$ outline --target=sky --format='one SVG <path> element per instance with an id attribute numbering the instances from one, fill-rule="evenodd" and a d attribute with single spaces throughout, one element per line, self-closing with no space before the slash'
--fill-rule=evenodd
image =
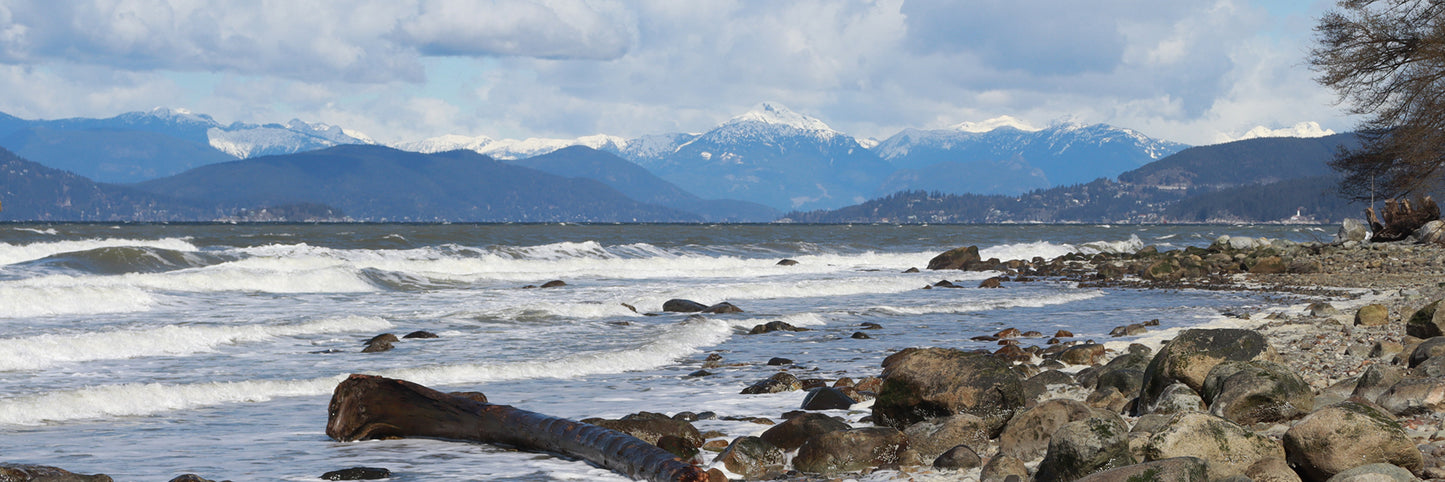
<path id="1" fill-rule="evenodd" d="M 1355 124 L 1332 92 L 1318 85 L 1306 62 L 1317 18 L 1334 3 L 1327 0 L 957 0 L 634 0 L 370 0 L 342 1 L 66 0 L 0 0 L 0 111 L 27 119 L 101 117 L 167 106 L 208 114 L 223 123 L 322 122 L 360 131 L 385 144 L 451 134 L 497 138 L 622 136 L 705 131 L 764 102 L 778 102 L 856 137 L 884 139 L 906 128 L 936 129 L 1008 115 L 1040 127 L 1059 122 L 1103 123 L 1137 130 L 1152 137 L 1202 146 L 1235 138 L 1254 128 L 1285 129 L 1307 121 L 1341 133 Z"/>

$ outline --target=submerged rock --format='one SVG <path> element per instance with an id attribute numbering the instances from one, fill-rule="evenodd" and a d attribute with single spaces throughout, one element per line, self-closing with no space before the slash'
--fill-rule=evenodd
<path id="1" fill-rule="evenodd" d="M 701 312 L 709 307 L 708 306 L 691 300 L 681 299 L 671 299 L 663 303 L 662 309 L 666 312 L 675 312 L 690 313 Z"/>
<path id="2" fill-rule="evenodd" d="M 377 480 L 390 478 L 391 472 L 385 468 L 363 467 L 354 467 L 352 468 L 344 469 L 327 472 L 321 476 L 321 480 Z"/>

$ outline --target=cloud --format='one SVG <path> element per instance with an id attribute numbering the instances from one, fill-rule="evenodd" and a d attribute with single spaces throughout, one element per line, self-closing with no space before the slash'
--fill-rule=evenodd
<path id="1" fill-rule="evenodd" d="M 557 0 L 537 1 L 501 1 L 433 0 L 420 3 L 417 14 L 399 20 L 394 38 L 424 55 L 451 56 L 519 56 L 558 59 L 610 60 L 624 55 L 633 41 L 627 12 L 616 5 Z"/>

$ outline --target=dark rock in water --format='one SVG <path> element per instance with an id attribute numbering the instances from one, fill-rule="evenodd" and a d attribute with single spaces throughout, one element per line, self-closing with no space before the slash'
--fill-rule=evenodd
<path id="1" fill-rule="evenodd" d="M 701 312 L 709 307 L 708 306 L 691 300 L 681 299 L 670 299 L 663 304 L 663 311 L 668 312 L 677 312 L 688 313 Z"/>
<path id="2" fill-rule="evenodd" d="M 327 472 L 320 477 L 324 480 L 374 480 L 390 478 L 391 474 L 389 470 L 385 468 L 359 467 L 350 468 Z"/>
<path id="3" fill-rule="evenodd" d="M 967 470 L 982 465 L 982 460 L 978 454 L 972 449 L 965 445 L 959 445 L 945 452 L 936 458 L 932 464 L 935 469 L 960 470 Z"/>
<path id="4" fill-rule="evenodd" d="M 697 413 L 686 411 L 675 413 L 671 418 L 671 419 L 692 422 L 699 420 L 698 419 Z M 706 433 L 703 437 L 707 438 Z"/>
<path id="5" fill-rule="evenodd" d="M 47 466 L 4 463 L 0 463 L 0 481 L 11 482 L 45 481 L 64 482 L 112 482 L 112 478 L 104 474 L 88 475 L 77 474 L 55 467 Z"/>
<path id="6" fill-rule="evenodd" d="M 674 455 L 683 460 L 690 460 L 699 453 L 700 445 L 693 445 L 683 438 L 673 435 L 664 435 L 657 440 L 656 446 Z"/>
<path id="7" fill-rule="evenodd" d="M 1036 331 L 1030 331 L 1022 332 L 1021 336 L 1025 338 L 1041 338 L 1044 336 L 1042 332 Z"/>
<path id="8" fill-rule="evenodd" d="M 705 370 L 697 370 L 686 376 L 691 377 L 701 377 L 710 376 L 714 374 Z"/>
<path id="9" fill-rule="evenodd" d="M 762 439 L 785 451 L 790 451 L 796 449 L 809 439 L 817 435 L 829 432 L 850 429 L 849 424 L 820 413 L 806 412 L 801 415 L 787 419 L 786 421 L 770 428 L 761 435 Z"/>
<path id="10" fill-rule="evenodd" d="M 1021 337 L 1022 331 L 1016 328 L 1008 328 L 995 333 L 993 336 L 997 338 L 1016 338 Z"/>
<path id="11" fill-rule="evenodd" d="M 784 372 L 780 372 L 767 379 L 757 382 L 743 390 L 740 394 L 756 394 L 777 393 L 785 391 L 795 391 L 801 389 L 801 382 L 794 376 Z"/>
<path id="12" fill-rule="evenodd" d="M 865 322 L 860 324 L 861 328 L 865 330 L 878 330 L 884 328 L 880 324 L 871 322 Z"/>
<path id="13" fill-rule="evenodd" d="M 1058 330 L 1053 337 L 1058 338 L 1070 338 L 1075 336 L 1071 331 L 1065 330 Z"/>
<path id="14" fill-rule="evenodd" d="M 872 337 L 860 331 L 861 332 L 854 332 L 851 336 L 851 338 L 856 339 L 871 339 Z"/>
<path id="15" fill-rule="evenodd" d="M 994 277 L 983 280 L 979 285 L 978 288 L 1002 288 L 1001 281 L 1002 281 L 1001 277 Z"/>
<path id="16" fill-rule="evenodd" d="M 195 474 L 182 474 L 171 479 L 167 482 L 215 482 L 208 479 L 206 479 Z M 9 479 L 0 479 L 5 481 L 9 482 Z"/>
<path id="17" fill-rule="evenodd" d="M 549 288 L 562 287 L 568 284 L 561 280 L 553 280 L 545 283 L 540 286 L 542 288 Z"/>
<path id="18" fill-rule="evenodd" d="M 733 304 L 726 302 L 723 302 L 707 307 L 703 311 L 704 313 L 717 314 L 740 313 L 744 311 Z"/>
<path id="19" fill-rule="evenodd" d="M 899 430 L 889 427 L 869 427 L 824 433 L 808 440 L 800 447 L 793 461 L 794 467 L 800 472 L 822 474 L 826 476 L 891 465 L 900 465 L 907 447 L 907 441 Z"/>
<path id="20" fill-rule="evenodd" d="M 915 267 L 911 267 L 903 272 L 904 273 L 919 273 L 920 271 L 919 269 Z"/>
<path id="21" fill-rule="evenodd" d="M 769 478 L 769 475 L 782 473 L 785 466 L 785 458 L 784 451 L 760 437 L 749 436 L 735 438 L 713 461 L 721 462 L 729 471 L 742 476 L 750 480 Z"/>
<path id="22" fill-rule="evenodd" d="M 771 366 L 788 365 L 793 364 L 793 360 L 785 358 L 777 357 L 773 357 L 768 360 L 767 365 Z"/>
<path id="23" fill-rule="evenodd" d="M 961 287 L 947 280 L 941 280 L 931 285 L 932 287 L 943 288 L 959 288 Z"/>
<path id="24" fill-rule="evenodd" d="M 395 343 L 400 341 L 396 335 L 389 333 L 386 333 L 375 336 L 363 343 L 365 345 L 369 345 L 381 342 Z"/>
<path id="25" fill-rule="evenodd" d="M 427 339 L 440 338 L 437 334 L 431 332 L 425 331 L 414 331 L 403 336 L 404 339 Z"/>
<path id="26" fill-rule="evenodd" d="M 802 390 L 811 390 L 817 388 L 827 387 L 828 385 L 826 380 L 818 378 L 809 378 L 805 379 L 800 379 L 800 385 Z"/>
<path id="27" fill-rule="evenodd" d="M 367 344 L 365 348 L 363 348 L 362 353 L 376 353 L 388 351 L 394 349 L 393 342 L 383 340 L 382 341 L 378 341 Z"/>
<path id="28" fill-rule="evenodd" d="M 977 246 L 969 246 L 954 249 L 941 254 L 931 259 L 926 268 L 932 270 L 947 269 L 963 269 L 967 266 L 982 261 Z"/>
<path id="29" fill-rule="evenodd" d="M 797 327 L 785 322 L 779 321 L 773 321 L 765 324 L 755 325 L 749 332 L 750 335 L 767 333 L 777 331 L 790 331 L 794 332 L 809 331 L 808 329 Z"/>
<path id="30" fill-rule="evenodd" d="M 481 403 L 489 403 L 488 399 L 485 394 L 481 392 L 470 391 L 468 392 L 450 392 L 449 394 L 451 395 L 468 399 Z"/>
<path id="31" fill-rule="evenodd" d="M 1147 330 L 1143 324 L 1128 324 L 1130 325 L 1120 326 L 1115 328 L 1110 332 L 1110 336 L 1112 337 L 1133 336 L 1143 334 L 1147 332 Z"/>
<path id="32" fill-rule="evenodd" d="M 1142 325 L 1147 327 L 1148 326 L 1159 326 L 1160 324 L 1160 320 L 1158 319 L 1151 319 L 1151 320 L 1143 322 Z"/>
<path id="33" fill-rule="evenodd" d="M 856 402 L 839 389 L 828 387 L 812 389 L 804 399 L 802 403 L 801 408 L 805 410 L 823 410 L 848 409 Z"/>
<path id="34" fill-rule="evenodd" d="M 988 335 L 981 335 L 977 336 L 971 337 L 971 340 L 975 341 L 988 342 L 996 341 L 1000 340 L 996 337 Z"/>
<path id="35" fill-rule="evenodd" d="M 990 355 L 943 348 L 910 348 L 891 355 L 883 361 L 883 380 L 872 414 L 878 424 L 902 429 L 925 419 L 949 416 L 959 413 L 967 413 L 983 419 L 995 433 L 1025 402 L 1021 376 L 1012 370 L 1009 363 Z M 864 391 L 861 381 L 857 388 Z"/>
<path id="36" fill-rule="evenodd" d="M 525 285 L 520 288 L 522 289 L 534 289 L 539 288 L 535 285 Z"/>
<path id="37" fill-rule="evenodd" d="M 638 311 L 634 306 L 626 303 L 620 303 L 621 305 L 622 306 L 628 309 L 634 313 L 637 313 Z"/>
<path id="38" fill-rule="evenodd" d="M 721 354 L 715 353 L 710 353 L 705 359 L 702 368 L 717 368 L 722 366 L 722 362 L 723 358 Z"/>
<path id="39" fill-rule="evenodd" d="M 776 265 L 785 266 L 793 266 L 799 264 L 799 262 L 795 260 L 791 259 L 782 259 L 776 263 Z"/>

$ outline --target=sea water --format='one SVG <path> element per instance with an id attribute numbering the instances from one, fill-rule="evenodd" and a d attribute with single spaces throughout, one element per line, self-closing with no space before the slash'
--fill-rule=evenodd
<path id="1" fill-rule="evenodd" d="M 876 376 L 883 357 L 907 347 L 997 348 L 970 338 L 1013 327 L 1104 341 L 1114 326 L 1158 319 L 1163 330 L 1207 324 L 1226 311 L 1263 307 L 1271 302 L 1253 293 L 1093 288 L 1062 281 L 1008 282 L 1003 289 L 972 288 L 997 272 L 903 272 L 954 246 L 978 245 L 984 258 L 1050 258 L 1065 254 L 1206 246 L 1220 235 L 1327 241 L 1330 233 L 1317 226 L 863 225 L 251 224 L 0 224 L 0 460 L 112 475 L 116 480 L 165 480 L 186 472 L 217 480 L 316 480 L 327 471 L 356 466 L 387 467 L 395 480 L 626 480 L 584 462 L 482 444 L 421 439 L 340 443 L 325 436 L 328 400 L 337 383 L 353 372 L 401 378 L 446 391 L 481 391 L 493 402 L 566 418 L 617 417 L 644 410 L 664 413 L 712 411 L 724 417 L 771 417 L 799 408 L 804 392 L 741 396 L 740 390 L 785 368 L 803 379 Z M 744 313 L 702 316 L 660 312 L 664 301 L 733 302 Z M 362 342 L 382 332 L 403 335 L 420 329 L 440 337 L 402 340 L 386 353 L 361 353 Z M 759 434 L 768 427 L 744 421 L 708 420 L 695 425 L 733 437 Z M 811 331 L 746 335 L 752 326 L 778 319 Z M 690 377 L 712 353 L 725 363 L 710 376 Z M 863 322 L 883 325 L 866 339 L 851 338 Z M 964 289 L 920 289 L 945 278 Z M 828 412 L 856 421 L 866 410 Z M 792 359 L 791 366 L 767 366 L 772 356 Z M 562 279 L 563 288 L 527 288 Z"/>

